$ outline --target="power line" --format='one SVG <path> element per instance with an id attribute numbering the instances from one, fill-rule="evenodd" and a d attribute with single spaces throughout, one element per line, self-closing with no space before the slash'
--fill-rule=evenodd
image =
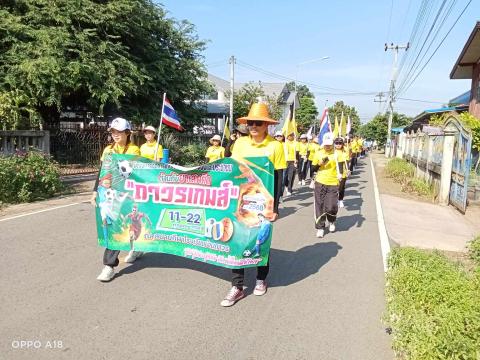
<path id="1" fill-rule="evenodd" d="M 445 102 L 434 101 L 424 100 L 417 99 L 405 98 L 398 97 L 397 100 L 411 101 L 414 102 L 430 103 L 445 104 Z"/>

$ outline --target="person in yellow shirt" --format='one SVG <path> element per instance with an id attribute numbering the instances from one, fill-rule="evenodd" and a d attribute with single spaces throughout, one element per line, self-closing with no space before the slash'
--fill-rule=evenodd
<path id="1" fill-rule="evenodd" d="M 123 154 L 140 155 L 140 151 L 138 147 L 130 142 L 131 126 L 129 122 L 122 118 L 116 118 L 111 121 L 110 127 L 107 130 L 111 135 L 113 142 L 104 149 L 101 156 L 101 161 L 102 163 L 109 154 Z M 97 280 L 104 282 L 112 280 L 115 275 L 114 267 L 118 266 L 119 262 L 118 257 L 120 251 L 106 248 L 104 252 L 103 261 L 104 267 Z M 95 207 L 97 195 L 100 199 L 104 196 L 99 189 L 99 178 L 97 177 L 94 187 L 91 202 Z M 137 257 L 141 256 L 141 253 L 131 250 L 125 260 L 127 262 L 134 262 Z M 111 173 L 109 178 L 107 174 L 102 181 L 102 189 L 106 186 L 110 187 L 111 183 Z M 102 215 L 104 235 L 108 237 L 107 228 L 107 219 L 104 220 Z"/>
<path id="2" fill-rule="evenodd" d="M 303 133 L 300 137 L 300 142 L 297 143 L 297 151 L 298 173 L 298 178 L 299 182 L 298 185 L 305 185 L 306 174 L 307 172 L 308 151 L 307 135 Z"/>
<path id="3" fill-rule="evenodd" d="M 219 159 L 221 159 L 225 157 L 225 151 L 224 147 L 220 146 L 221 140 L 221 139 L 220 135 L 214 135 L 209 141 L 211 145 L 207 150 L 205 157 L 208 161 L 210 163 Z"/>
<path id="4" fill-rule="evenodd" d="M 162 145 L 158 144 L 158 149 L 157 146 L 157 142 L 155 139 L 156 129 L 152 126 L 146 126 L 143 131 L 146 141 L 140 148 L 140 152 L 141 156 L 145 157 L 151 160 L 161 161 L 163 157 L 163 149 Z M 157 157 L 155 160 L 155 151 L 157 153 Z"/>
<path id="5" fill-rule="evenodd" d="M 346 160 L 344 156 L 335 152 L 333 146 L 333 133 L 326 133 L 323 138 L 323 149 L 316 153 L 313 162 L 314 167 L 317 172 L 315 179 L 314 195 L 315 211 L 315 226 L 317 230 L 316 237 L 324 237 L 324 230 L 326 219 L 329 223 L 329 231 L 334 233 L 336 217 L 338 210 L 338 192 L 339 182 L 342 177 L 340 167 Z"/>
<path id="6" fill-rule="evenodd" d="M 349 176 L 350 172 L 348 168 L 348 164 L 349 156 L 348 152 L 345 147 L 343 138 L 339 137 L 334 140 L 335 153 L 337 154 L 337 158 L 345 159 L 345 161 L 339 164 L 339 168 L 342 174 L 342 177 L 339 182 L 339 187 L 338 204 L 339 208 L 344 208 L 344 202 L 343 202 L 347 177 Z"/>
<path id="7" fill-rule="evenodd" d="M 249 130 L 249 136 L 242 137 L 238 139 L 232 152 L 232 158 L 240 160 L 247 157 L 263 156 L 267 156 L 274 166 L 274 203 L 278 202 L 278 192 L 281 185 L 283 171 L 286 167 L 285 155 L 283 147 L 281 143 L 273 139 L 268 133 L 268 125 L 278 124 L 278 121 L 271 119 L 269 113 L 267 105 L 262 103 L 254 103 L 250 109 L 248 116 L 242 117 L 236 120 L 241 124 L 246 124 Z M 242 269 L 232 269 L 232 286 L 231 288 L 221 303 L 221 306 L 228 307 L 233 305 L 245 296 L 243 288 L 245 275 L 243 267 Z M 265 294 L 267 290 L 266 278 L 269 271 L 269 262 L 267 265 L 257 267 L 256 285 L 254 289 L 254 295 L 261 296 Z M 278 209 L 278 204 L 274 204 L 274 208 Z"/>
<path id="8" fill-rule="evenodd" d="M 287 191 L 286 194 L 288 196 L 292 195 L 293 189 L 293 185 L 297 167 L 296 146 L 296 142 L 294 138 L 294 133 L 290 133 L 292 134 L 287 134 L 287 139 L 285 140 L 284 147 L 285 156 L 286 160 L 287 168 L 284 174 L 284 185 Z"/>
<path id="9" fill-rule="evenodd" d="M 318 137 L 314 136 L 309 143 L 309 147 L 308 164 L 309 177 L 311 181 L 311 185 L 314 181 L 314 169 L 312 163 L 316 152 L 320 150 L 320 146 L 318 143 Z"/>

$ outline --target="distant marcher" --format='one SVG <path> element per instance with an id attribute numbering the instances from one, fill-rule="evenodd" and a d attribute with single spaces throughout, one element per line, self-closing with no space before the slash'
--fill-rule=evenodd
<path id="1" fill-rule="evenodd" d="M 286 195 L 288 196 L 292 195 L 293 189 L 293 185 L 297 167 L 298 163 L 297 164 L 296 151 L 296 143 L 294 139 L 294 133 L 289 133 L 285 142 L 284 148 L 287 167 L 286 171 L 284 173 L 284 181 L 283 183 L 287 191 Z"/>
<path id="2" fill-rule="evenodd" d="M 335 151 L 338 159 L 345 159 L 345 161 L 339 163 L 339 169 L 342 175 L 342 177 L 339 182 L 339 187 L 338 204 L 339 208 L 344 208 L 344 203 L 343 201 L 345 193 L 346 181 L 350 173 L 348 166 L 349 155 L 344 145 L 344 141 L 340 136 L 334 140 Z"/>
<path id="3" fill-rule="evenodd" d="M 239 124 L 235 129 L 234 133 L 230 135 L 230 139 L 228 139 L 227 144 L 225 147 L 225 157 L 230 157 L 232 153 L 234 145 L 237 139 L 238 139 L 243 136 L 248 136 L 248 129 L 246 125 L 242 124 Z"/>
<path id="4" fill-rule="evenodd" d="M 221 137 L 218 135 L 214 135 L 209 141 L 211 145 L 207 150 L 205 157 L 208 161 L 209 163 L 225 157 L 225 151 L 224 147 L 220 146 L 221 141 Z"/>
<path id="5" fill-rule="evenodd" d="M 163 157 L 163 149 L 162 145 L 158 144 L 158 150 L 157 147 L 157 142 L 155 138 L 156 133 L 156 129 L 152 126 L 146 126 L 143 131 L 146 141 L 140 148 L 140 152 L 141 156 L 145 157 L 151 160 L 155 160 L 155 152 L 157 148 L 157 157 L 156 161 L 161 161 Z"/>
<path id="6" fill-rule="evenodd" d="M 297 143 L 297 153 L 298 171 L 298 175 L 299 185 L 305 185 L 305 182 L 307 171 L 309 148 L 308 150 L 307 135 L 303 133 L 300 137 L 300 142 Z"/>

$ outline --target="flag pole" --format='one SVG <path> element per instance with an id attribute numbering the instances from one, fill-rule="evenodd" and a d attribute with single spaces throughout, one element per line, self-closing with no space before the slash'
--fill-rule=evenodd
<path id="1" fill-rule="evenodd" d="M 157 142 L 155 150 L 155 154 L 154 161 L 157 161 L 158 157 L 158 152 L 160 139 L 162 126 L 163 120 L 164 107 L 165 103 L 166 95 L 166 91 L 163 95 L 162 107 L 161 111 L 161 115 L 159 129 L 157 138 Z"/>
<path id="2" fill-rule="evenodd" d="M 225 113 L 223 116 L 224 124 L 224 126 L 221 142 L 220 146 L 223 146 L 223 142 L 225 135 L 225 129 L 228 124 L 229 120 L 228 116 L 225 121 Z"/>

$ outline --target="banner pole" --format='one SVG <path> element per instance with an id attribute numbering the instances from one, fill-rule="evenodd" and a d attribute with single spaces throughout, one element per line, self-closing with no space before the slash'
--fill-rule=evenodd
<path id="1" fill-rule="evenodd" d="M 161 116 L 160 121 L 158 134 L 157 138 L 157 142 L 155 150 L 155 154 L 154 161 L 157 161 L 158 159 L 158 151 L 161 133 L 162 126 L 163 120 L 164 107 L 165 103 L 166 95 L 166 91 L 163 95 L 162 107 L 161 112 Z"/>
<path id="2" fill-rule="evenodd" d="M 223 142 L 225 135 L 225 130 L 228 124 L 229 127 L 228 121 L 229 123 L 229 118 L 227 117 L 225 121 L 225 113 L 223 116 L 224 124 L 224 126 L 221 142 L 220 146 L 223 146 Z"/>

